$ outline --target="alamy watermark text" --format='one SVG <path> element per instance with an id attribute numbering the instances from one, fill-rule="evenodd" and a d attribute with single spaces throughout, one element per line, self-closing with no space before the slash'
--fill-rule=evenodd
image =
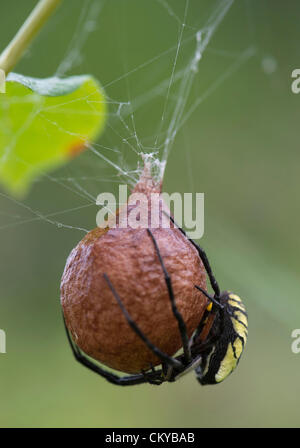
<path id="1" fill-rule="evenodd" d="M 300 353 L 300 329 L 294 329 L 291 334 L 291 337 L 294 339 L 291 345 L 291 349 L 294 354 L 296 354 Z"/>
<path id="2" fill-rule="evenodd" d="M 6 93 L 6 79 L 4 70 L 0 69 L 0 93 Z"/>
<path id="3" fill-rule="evenodd" d="M 0 353 L 6 353 L 6 334 L 4 330 L 0 329 Z"/>
<path id="4" fill-rule="evenodd" d="M 171 209 L 175 222 L 178 227 L 184 227 L 188 230 L 190 238 L 199 239 L 204 235 L 204 193 L 184 193 L 183 195 L 177 192 L 170 194 L 153 192 L 148 194 L 137 192 L 130 195 L 128 199 L 127 185 L 119 185 L 119 196 L 118 201 L 112 193 L 102 193 L 98 195 L 96 204 L 103 207 L 98 211 L 96 219 L 97 226 L 101 228 L 109 227 L 114 228 L 114 227 L 125 228 L 129 227 L 134 229 L 141 228 L 170 228 L 172 224 L 168 216 Z"/>

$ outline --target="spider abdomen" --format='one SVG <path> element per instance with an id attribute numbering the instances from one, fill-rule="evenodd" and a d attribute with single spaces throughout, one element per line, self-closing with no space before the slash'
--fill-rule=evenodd
<path id="1" fill-rule="evenodd" d="M 201 364 L 195 369 L 197 378 L 202 385 L 209 384 L 218 384 L 228 377 L 235 369 L 240 359 L 247 341 L 248 333 L 248 319 L 245 307 L 239 296 L 229 292 L 223 292 L 220 297 L 220 303 L 223 307 L 219 313 L 217 318 L 212 328 L 212 332 L 216 335 L 214 341 L 206 350 L 203 354 L 203 359 Z"/>

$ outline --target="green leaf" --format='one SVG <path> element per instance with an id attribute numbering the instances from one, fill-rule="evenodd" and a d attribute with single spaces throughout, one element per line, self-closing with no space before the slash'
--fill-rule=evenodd
<path id="1" fill-rule="evenodd" d="M 88 143 L 96 138 L 103 129 L 106 113 L 106 106 L 104 93 L 99 84 L 94 78 L 88 75 L 71 77 L 63 79 L 56 78 L 38 79 L 12 73 L 7 77 L 5 94 L 0 94 L 0 180 L 9 191 L 18 196 L 23 196 L 28 190 L 31 183 L 44 172 L 51 170 L 65 163 L 85 149 Z"/>

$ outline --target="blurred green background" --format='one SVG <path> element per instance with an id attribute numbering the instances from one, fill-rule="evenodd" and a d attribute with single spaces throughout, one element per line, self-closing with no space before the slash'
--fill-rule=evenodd
<path id="1" fill-rule="evenodd" d="M 201 242 L 207 251 L 222 288 L 235 290 L 245 301 L 249 315 L 249 340 L 242 360 L 236 372 L 220 385 L 201 387 L 191 373 L 178 382 L 157 387 L 146 385 L 122 389 L 107 383 L 74 361 L 67 343 L 62 323 L 59 296 L 60 278 L 69 252 L 85 234 L 77 228 L 94 228 L 97 209 L 92 199 L 104 191 L 115 192 L 120 181 L 114 168 L 89 150 L 64 168 L 40 179 L 22 202 L 17 202 L 1 189 L 0 202 L 0 326 L 7 334 L 7 354 L 0 354 L 1 403 L 0 427 L 170 427 L 299 426 L 300 418 L 298 409 L 300 356 L 291 352 L 291 330 L 300 327 L 299 278 L 299 122 L 300 96 L 291 93 L 291 71 L 299 67 L 300 5 L 296 0 L 247 0 L 234 2 L 213 36 L 199 64 L 183 117 L 196 99 L 204 99 L 178 131 L 168 162 L 164 182 L 165 192 L 205 192 L 205 234 Z M 139 149 L 134 130 L 141 145 L 152 151 L 158 130 L 167 130 L 179 93 L 180 81 L 170 88 L 164 123 L 160 124 L 184 18 L 185 2 L 181 0 L 118 0 L 102 2 L 94 0 L 65 0 L 16 68 L 22 74 L 43 77 L 69 74 L 92 73 L 101 81 L 109 98 L 110 115 L 107 129 L 94 147 L 111 161 L 134 171 L 140 159 L 132 148 Z M 197 30 L 203 29 L 212 14 L 228 2 L 190 0 L 174 76 L 194 57 Z M 0 35 L 1 48 L 5 47 L 36 3 L 32 0 L 1 2 Z M 36 215 L 36 211 L 52 220 L 74 228 L 56 225 Z M 132 108 L 119 105 L 131 101 Z M 247 51 L 255 54 L 247 59 Z"/>

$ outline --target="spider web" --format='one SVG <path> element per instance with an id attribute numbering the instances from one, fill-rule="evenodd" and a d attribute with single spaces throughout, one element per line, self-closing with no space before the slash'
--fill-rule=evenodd
<path id="1" fill-rule="evenodd" d="M 64 194 L 73 195 L 72 207 L 59 210 L 50 210 L 48 201 L 43 210 L 37 209 L 32 205 L 30 197 L 21 202 L 1 192 L 2 205 L 0 230 L 37 221 L 41 221 L 62 228 L 77 230 L 85 233 L 95 226 L 93 221 L 89 229 L 76 220 L 74 213 L 84 211 L 95 206 L 97 196 L 103 189 L 103 185 L 107 185 L 106 191 L 110 191 L 115 184 L 126 183 L 130 186 L 134 186 L 140 175 L 143 164 L 142 158 L 146 156 L 151 161 L 154 176 L 158 179 L 163 178 L 170 154 L 178 133 L 186 126 L 195 110 L 230 77 L 255 54 L 255 48 L 251 39 L 248 46 L 237 51 L 222 50 L 212 47 L 213 38 L 234 4 L 234 0 L 221 0 L 205 3 L 198 8 L 199 2 L 195 0 L 186 0 L 182 2 L 162 0 L 152 0 L 147 6 L 155 9 L 161 25 L 165 23 L 172 32 L 168 39 L 162 39 L 161 47 L 155 43 L 159 51 L 149 57 L 152 50 L 150 46 L 145 53 L 146 57 L 141 63 L 132 67 L 129 61 L 132 49 L 129 42 L 124 52 L 127 36 L 126 28 L 130 25 L 124 20 L 118 24 L 119 38 L 114 46 L 113 59 L 118 56 L 124 71 L 106 82 L 98 76 L 106 92 L 109 109 L 108 121 L 104 135 L 96 142 L 90 143 L 85 154 L 66 167 L 54 173 L 42 173 L 40 180 L 36 183 L 50 182 Z M 77 66 L 87 66 L 92 72 L 85 55 L 91 35 L 98 36 L 104 21 L 103 14 L 111 20 L 117 10 L 124 12 L 127 2 L 113 2 L 85 0 L 81 4 L 78 20 L 64 54 L 56 69 L 54 75 L 62 77 L 73 74 Z M 208 85 L 202 82 L 201 72 L 207 54 L 214 57 L 214 64 L 218 63 L 218 68 L 213 74 Z M 156 31 L 154 25 L 149 27 L 148 40 L 154 39 Z M 18 213 L 10 213 L 9 202 L 17 206 Z M 26 121 L 20 132 L 29 124 L 34 115 Z M 131 22 L 138 23 L 138 18 L 129 17 Z M 112 57 L 107 57 L 108 64 L 113 61 Z M 245 23 L 250 18 L 245 14 Z M 160 109 L 159 115 L 152 113 Z M 52 124 L 61 128 L 54 120 Z M 42 108 L 39 115 L 44 116 Z M 146 7 L 146 3 L 142 2 L 142 7 Z"/>

